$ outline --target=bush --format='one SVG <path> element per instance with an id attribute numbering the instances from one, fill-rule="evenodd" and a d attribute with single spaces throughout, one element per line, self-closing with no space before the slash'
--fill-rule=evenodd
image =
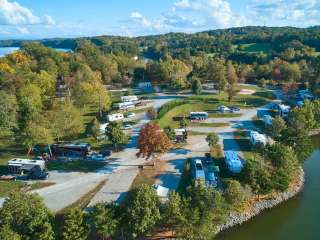
<path id="1" fill-rule="evenodd" d="M 168 112 L 174 108 L 178 106 L 179 106 L 189 103 L 185 100 L 173 100 L 175 101 L 171 101 L 165 104 L 160 108 L 159 107 L 158 114 L 157 118 L 160 119 Z"/>

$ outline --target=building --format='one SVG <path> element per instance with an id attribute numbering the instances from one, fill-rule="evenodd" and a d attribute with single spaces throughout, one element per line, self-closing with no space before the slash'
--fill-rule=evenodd
<path id="1" fill-rule="evenodd" d="M 138 101 L 139 100 L 137 96 L 133 95 L 129 96 L 121 96 L 121 101 L 124 102 L 131 102 Z"/>
<path id="2" fill-rule="evenodd" d="M 262 121 L 263 121 L 265 125 L 269 126 L 272 125 L 273 119 L 274 118 L 269 115 L 265 115 L 262 117 Z"/>
<path id="3" fill-rule="evenodd" d="M 205 176 L 204 167 L 203 169 L 202 161 L 199 159 L 195 159 L 193 162 L 193 178 L 196 180 L 201 181 L 205 181 Z"/>
<path id="4" fill-rule="evenodd" d="M 252 145 L 260 144 L 265 145 L 267 144 L 267 137 L 263 134 L 258 133 L 260 132 L 254 131 L 250 131 L 249 138 L 250 141 Z"/>
<path id="5" fill-rule="evenodd" d="M 117 103 L 114 105 L 116 109 L 121 110 L 125 110 L 135 108 L 135 103 L 134 103 L 131 101 L 124 101 L 126 102 Z"/>
<path id="6" fill-rule="evenodd" d="M 243 164 L 239 155 L 234 151 L 229 150 L 224 152 L 225 158 L 226 163 L 228 168 L 230 172 L 235 173 L 235 174 L 240 173 L 243 168 Z"/>
<path id="7" fill-rule="evenodd" d="M 189 116 L 190 118 L 190 120 L 204 120 L 208 119 L 208 113 L 206 112 L 190 112 Z"/>
<path id="8" fill-rule="evenodd" d="M 114 113 L 116 114 L 111 114 L 107 115 L 107 120 L 110 122 L 118 121 L 122 121 L 124 119 L 124 115 L 121 113 Z"/>
<path id="9" fill-rule="evenodd" d="M 45 171 L 45 161 L 43 160 L 38 160 L 22 159 L 16 158 L 8 161 L 8 169 L 10 173 L 17 174 L 32 173 L 41 172 Z"/>

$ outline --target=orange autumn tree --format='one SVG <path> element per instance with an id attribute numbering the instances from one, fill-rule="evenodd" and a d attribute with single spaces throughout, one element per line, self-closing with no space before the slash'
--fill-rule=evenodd
<path id="1" fill-rule="evenodd" d="M 138 141 L 138 145 L 139 151 L 137 154 L 138 157 L 150 158 L 152 155 L 152 157 L 156 154 L 167 152 L 172 146 L 170 141 L 166 134 L 162 131 L 159 125 L 155 123 L 147 123 L 141 130 Z"/>

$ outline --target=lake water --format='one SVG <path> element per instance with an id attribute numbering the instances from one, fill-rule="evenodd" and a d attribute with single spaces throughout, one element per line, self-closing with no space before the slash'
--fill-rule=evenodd
<path id="1" fill-rule="evenodd" d="M 0 47 L 0 57 L 6 56 L 5 55 L 13 52 L 19 49 L 19 47 Z M 54 48 L 58 51 L 65 52 L 71 51 L 70 49 L 58 48 Z"/>
<path id="2" fill-rule="evenodd" d="M 306 181 L 304 189 L 299 195 L 275 208 L 268 210 L 250 221 L 238 227 L 233 228 L 218 235 L 215 239 L 222 240 L 284 240 L 288 239 L 293 240 L 315 240 L 320 239 L 320 148 L 318 147 L 304 164 L 304 168 L 306 176 Z M 318 144 L 320 138 L 316 139 Z"/>

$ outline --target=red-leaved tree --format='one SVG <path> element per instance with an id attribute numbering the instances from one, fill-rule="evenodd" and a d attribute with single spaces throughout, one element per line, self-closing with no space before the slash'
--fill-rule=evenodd
<path id="1" fill-rule="evenodd" d="M 159 125 L 155 123 L 148 123 L 141 129 L 138 141 L 138 145 L 139 151 L 137 154 L 138 157 L 143 156 L 141 157 L 148 158 L 153 157 L 155 154 L 167 152 L 171 147 L 172 146 L 170 141 L 166 134 L 162 131 Z"/>

